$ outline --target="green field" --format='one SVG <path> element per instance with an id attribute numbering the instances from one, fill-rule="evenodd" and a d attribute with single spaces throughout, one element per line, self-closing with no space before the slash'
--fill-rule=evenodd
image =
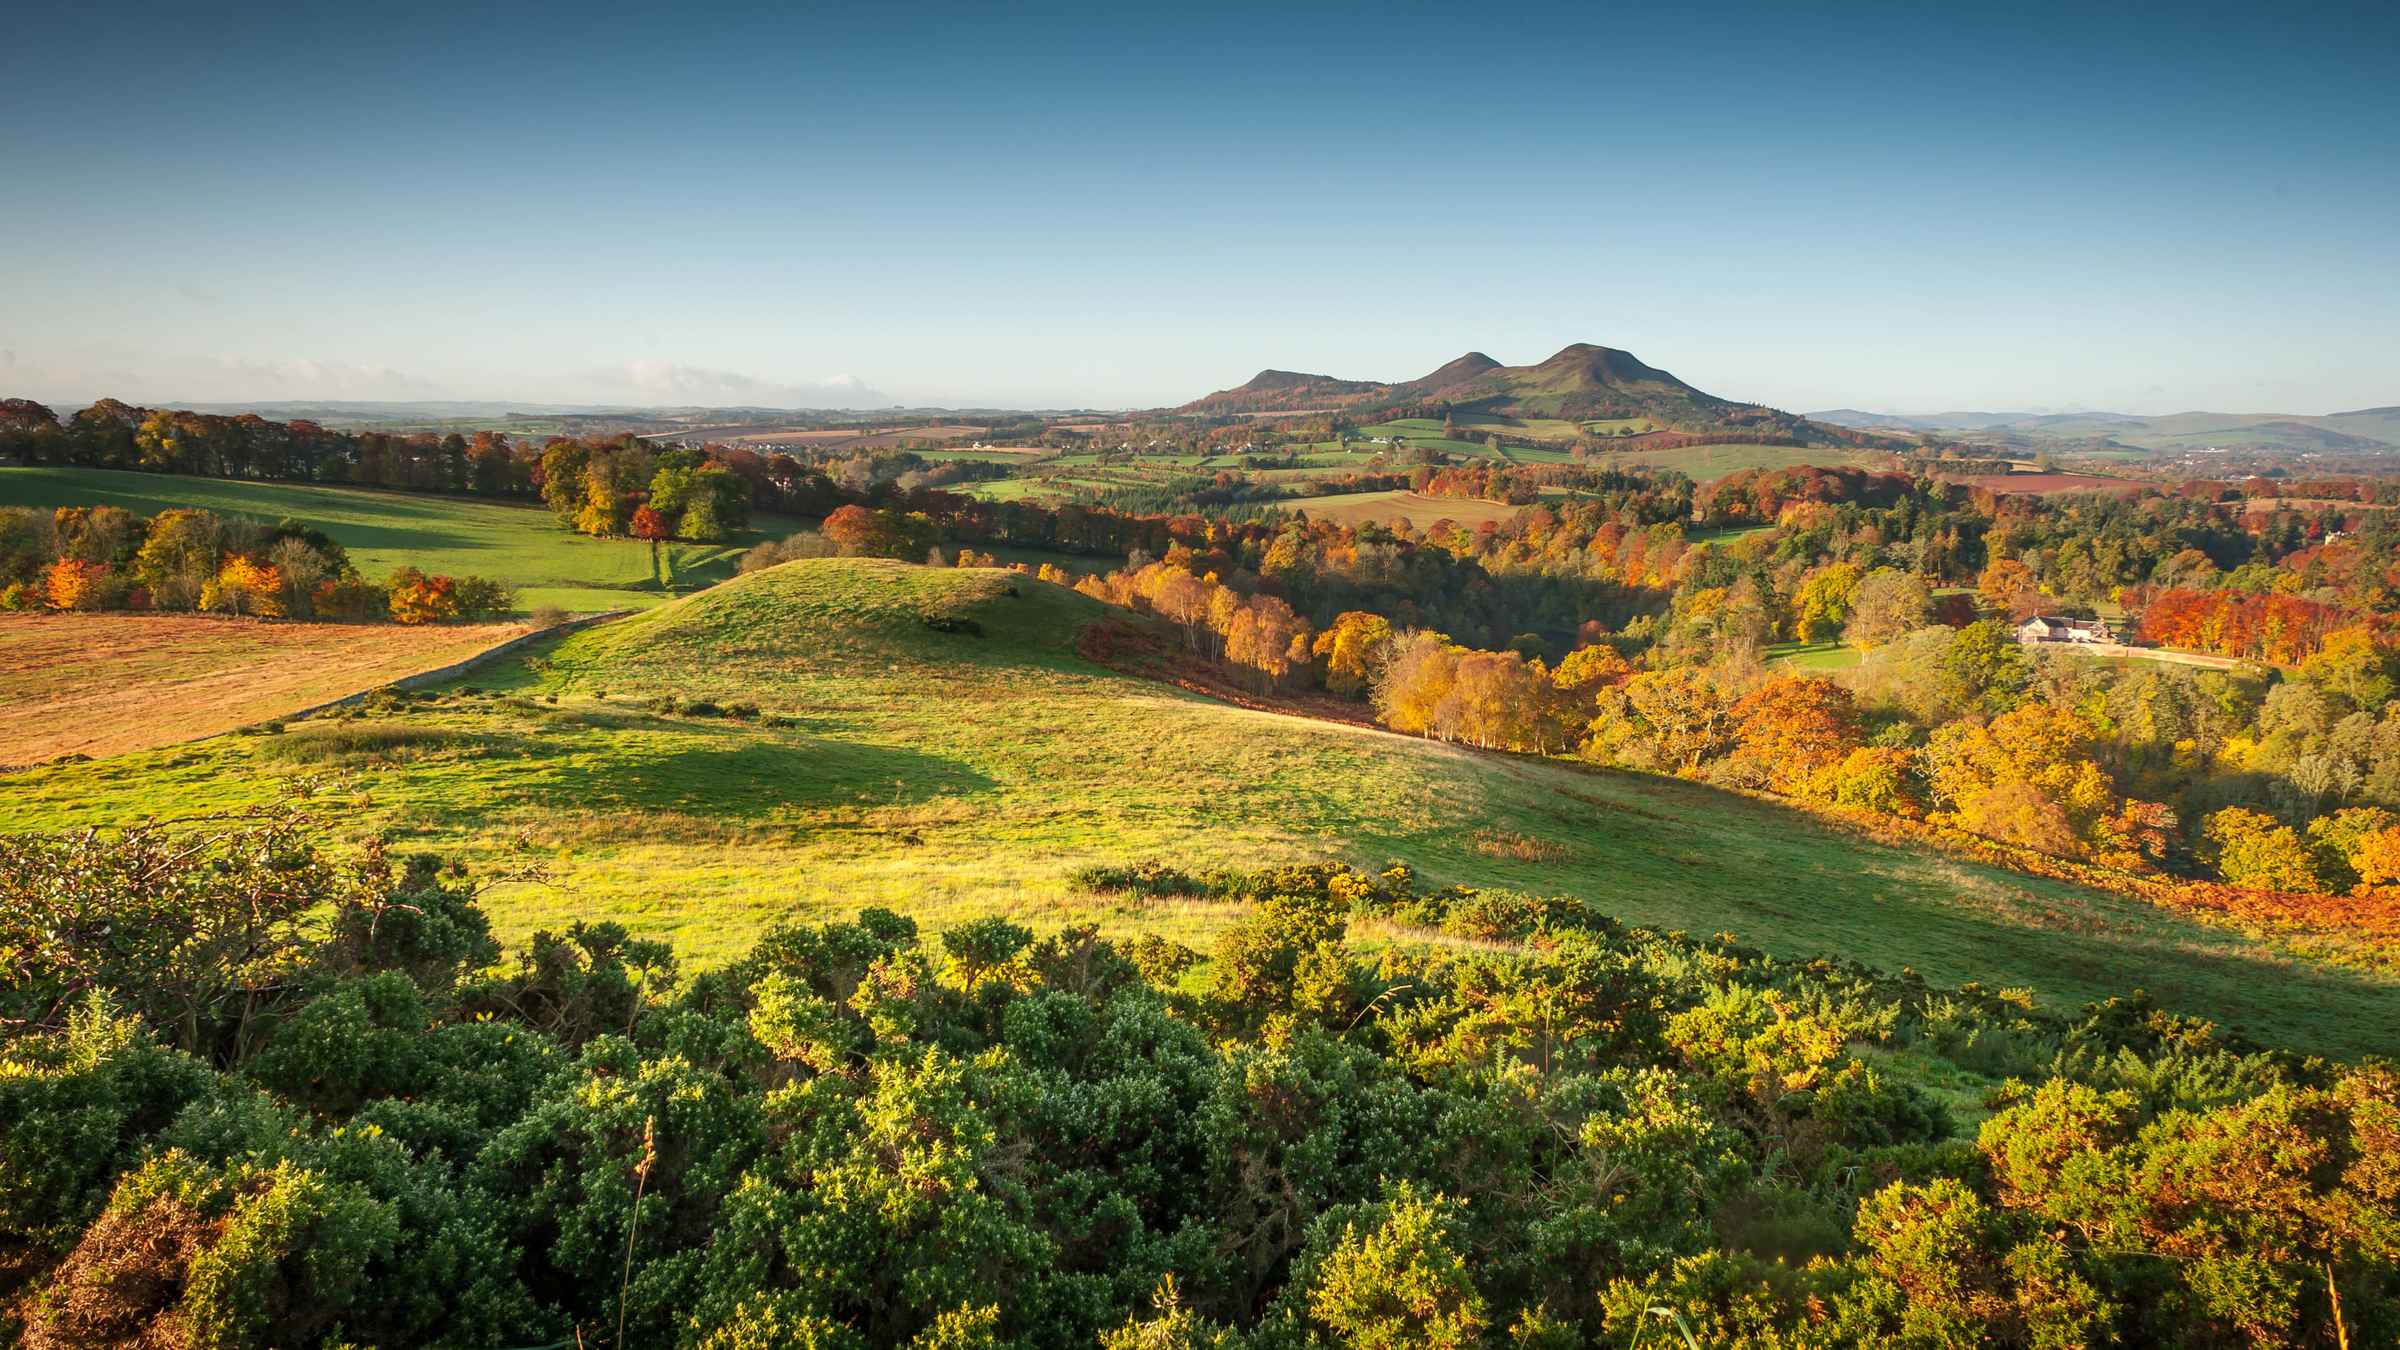
<path id="1" fill-rule="evenodd" d="M 1766 662 L 1809 671 L 1834 671 L 1850 669 L 1859 665 L 1864 657 L 1863 651 L 1836 641 L 1808 642 L 1788 641 L 1772 644 L 1766 648 Z"/>
<path id="2" fill-rule="evenodd" d="M 789 534 L 799 523 L 769 516 L 756 521 L 754 530 L 728 545 L 670 544 L 662 548 L 670 576 L 664 585 L 653 573 L 651 548 L 637 541 L 597 539 L 573 533 L 541 506 L 370 489 L 265 483 L 93 469 L 0 468 L 0 506 L 112 505 L 147 515 L 175 507 L 200 507 L 224 516 L 269 520 L 292 518 L 322 529 L 343 545 L 360 571 L 372 579 L 408 564 L 430 572 L 494 577 L 515 586 L 519 612 L 549 604 L 574 612 L 647 607 L 732 575 L 741 552 L 761 539 Z"/>
<path id="3" fill-rule="evenodd" d="M 1072 653 L 1077 629 L 1108 612 L 1074 593 L 999 570 L 937 570 L 863 559 L 790 563 L 585 633 L 434 699 L 379 713 L 14 774 L 0 798 L 0 830 L 49 829 L 266 802 L 313 778 L 332 793 L 324 813 L 340 829 L 385 832 L 398 850 L 448 853 L 495 881 L 483 900 L 507 938 L 577 919 L 616 919 L 705 963 L 731 957 L 771 923 L 889 905 L 936 927 L 992 912 L 1047 928 L 1081 919 L 1205 944 L 1236 912 L 1208 901 L 1142 901 L 1081 891 L 1068 874 L 1083 863 L 1160 859 L 1195 868 L 1318 858 L 1410 865 L 1434 880 L 1579 895 L 1625 920 L 1915 970 L 1936 982 L 2029 987 L 2054 1008 L 2146 986 L 2168 1006 L 2215 1017 L 2273 1042 L 2336 1053 L 2389 1048 L 2400 1021 L 2400 982 L 2295 958 L 2280 948 L 2125 899 L 1863 841 L 1788 807 L 1687 783 L 1467 751 L 1366 729 L 1243 710 L 1085 664 Z M 787 725 L 655 712 L 660 696 L 753 701 Z M 984 635 L 933 630 L 926 619 L 975 620 Z"/>

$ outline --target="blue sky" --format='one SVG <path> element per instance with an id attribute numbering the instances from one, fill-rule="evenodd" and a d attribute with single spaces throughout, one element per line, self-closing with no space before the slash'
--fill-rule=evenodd
<path id="1" fill-rule="evenodd" d="M 1517 5 L 1318 9 L 876 6 L 719 8 L 560 6 L 26 7 L 0 51 L 0 142 L 14 171 L 0 199 L 0 393 L 141 399 L 423 398 L 795 404 L 843 399 L 836 377 L 906 401 L 1138 407 L 1185 399 L 1272 366 L 1371 378 L 1411 378 L 1470 348 L 1526 363 L 1576 340 L 1625 347 L 1713 392 L 1791 407 L 2326 411 L 2400 401 L 2400 8 L 2149 7 L 2139 16 L 2060 8 Z"/>

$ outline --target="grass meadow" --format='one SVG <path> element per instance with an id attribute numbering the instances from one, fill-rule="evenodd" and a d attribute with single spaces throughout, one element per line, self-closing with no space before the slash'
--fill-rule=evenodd
<path id="1" fill-rule="evenodd" d="M 115 506 L 147 515 L 175 507 L 200 507 L 224 516 L 270 520 L 294 518 L 321 529 L 344 545 L 362 574 L 378 578 L 406 564 L 425 570 L 499 578 L 515 587 L 519 612 L 546 605 L 582 612 L 649 607 L 732 575 L 740 554 L 757 541 L 790 533 L 799 522 L 761 517 L 750 532 L 728 544 L 667 544 L 661 550 L 668 574 L 664 582 L 654 571 L 650 545 L 636 541 L 596 539 L 565 529 L 544 506 L 362 488 L 254 482 L 95 469 L 0 467 L 0 506 Z"/>
<path id="2" fill-rule="evenodd" d="M 1089 893 L 1070 878 L 1079 865 L 1159 859 L 1192 869 L 1326 858 L 1373 866 L 1404 862 L 1434 881 L 1577 895 L 1632 923 L 1738 936 L 1781 953 L 1851 957 L 1943 982 L 2026 987 L 2054 1007 L 2146 987 L 2168 1006 L 2218 1019 L 2275 1044 L 2345 1054 L 2390 1045 L 2400 1021 L 2400 981 L 2312 962 L 2266 942 L 2107 894 L 1887 847 L 1776 804 L 1687 783 L 1462 750 L 1367 729 L 1241 709 L 1086 664 L 1072 649 L 1079 627 L 1107 612 L 1074 593 L 1003 571 L 818 559 L 788 564 L 566 639 L 432 695 L 352 716 L 12 774 L 0 794 L 0 830 L 51 829 L 256 805 L 311 791 L 334 829 L 459 858 L 489 882 L 484 902 L 507 939 L 577 920 L 617 920 L 705 964 L 738 954 L 769 924 L 888 905 L 936 929 L 995 912 L 1046 929 L 1087 920 L 1114 934 L 1150 930 L 1203 948 L 1233 915 L 1218 904 Z M 759 705 L 756 721 L 660 710 L 660 696 Z M 982 633 L 935 630 L 926 620 L 973 621 Z"/>
<path id="3" fill-rule="evenodd" d="M 1793 669 L 1814 672 L 1831 672 L 1856 668 L 1864 659 L 1864 651 L 1835 640 L 1813 642 L 1788 641 L 1771 644 L 1766 648 L 1765 658 L 1768 663 L 1785 665 Z"/>

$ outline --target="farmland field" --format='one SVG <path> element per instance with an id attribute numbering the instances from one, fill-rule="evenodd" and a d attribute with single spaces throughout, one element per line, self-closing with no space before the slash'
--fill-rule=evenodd
<path id="1" fill-rule="evenodd" d="M 1795 669 L 1819 672 L 1845 670 L 1859 666 L 1865 654 L 1859 649 L 1836 641 L 1808 642 L 1790 641 L 1770 645 L 1766 650 L 1766 660 L 1771 664 L 1783 664 Z"/>
<path id="2" fill-rule="evenodd" d="M 377 579 L 406 564 L 431 572 L 494 577 L 514 585 L 520 613 L 545 604 L 585 612 L 654 606 L 681 592 L 731 576 L 740 553 L 762 538 L 788 535 L 798 523 L 775 517 L 757 518 L 752 531 L 727 544 L 669 544 L 662 547 L 672 580 L 663 586 L 653 573 L 650 547 L 637 541 L 597 539 L 568 531 L 541 505 L 345 487 L 267 483 L 95 469 L 0 468 L 0 506 L 115 506 L 146 515 L 174 507 L 198 507 L 226 516 L 270 520 L 292 518 L 322 529 L 345 547 L 362 574 Z"/>
<path id="3" fill-rule="evenodd" d="M 1734 444 L 1717 444 L 1666 450 L 1595 451 L 1587 461 L 1595 468 L 1627 468 L 1644 465 L 1679 471 L 1702 483 L 1742 470 L 1759 468 L 1774 469 L 1813 465 L 1818 466 L 1862 465 L 1886 468 L 1895 462 L 1890 455 L 1835 447 L 1816 447 Z"/>
<path id="4" fill-rule="evenodd" d="M 105 756 L 218 734 L 458 661 L 528 631 L 523 625 L 404 626 L 288 623 L 177 614 L 0 614 L 0 702 L 11 714 L 0 721 L 0 769 L 21 767 L 65 754 Z"/>
<path id="5" fill-rule="evenodd" d="M 2065 472 L 1944 476 L 1944 481 L 2001 492 L 2038 494 L 2043 495 L 2095 491 L 2138 492 L 2144 485 L 2136 481 Z"/>
<path id="6" fill-rule="evenodd" d="M 1525 508 L 1481 499 L 1433 497 L 1406 490 L 1393 490 L 1292 499 L 1273 503 L 1286 512 L 1306 511 L 1311 519 L 1326 519 L 1348 524 L 1405 520 L 1421 528 L 1445 519 L 1472 526 L 1487 520 L 1507 520 Z"/>
<path id="7" fill-rule="evenodd" d="M 1212 901 L 1148 901 L 1082 889 L 1069 876 L 1080 864 L 1165 859 L 1193 868 L 1332 858 L 1378 867 L 1402 861 L 1432 880 L 1577 895 L 1624 920 L 1915 969 L 1936 982 L 2025 987 L 2057 1008 L 2143 985 L 2168 1007 L 2204 1014 L 2273 1042 L 2327 1052 L 2386 1047 L 2400 1018 L 2400 981 L 2302 959 L 2274 945 L 2131 900 L 1873 842 L 1778 804 L 1688 783 L 1480 753 L 1360 728 L 1232 707 L 1086 664 L 1072 653 L 1077 629 L 1109 612 L 1073 593 L 1002 571 L 821 559 L 770 569 L 480 672 L 462 689 L 388 711 L 18 773 L 0 797 L 0 830 L 49 829 L 274 801 L 299 777 L 346 773 L 351 793 L 326 814 L 339 830 L 459 857 L 494 882 L 482 901 L 508 940 L 574 920 L 618 920 L 704 963 L 727 960 L 777 919 L 820 920 L 883 904 L 937 928 L 993 913 L 1048 929 L 1083 921 L 1205 945 L 1241 911 Z M 663 696 L 754 702 L 775 721 L 698 717 L 656 703 Z M 983 635 L 933 630 L 932 619 L 975 620 Z"/>

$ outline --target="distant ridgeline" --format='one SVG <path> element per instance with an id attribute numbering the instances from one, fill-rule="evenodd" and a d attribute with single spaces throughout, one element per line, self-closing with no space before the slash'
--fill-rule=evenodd
<path id="1" fill-rule="evenodd" d="M 1665 449 L 1716 442 L 1893 447 L 1903 443 L 1880 433 L 1814 421 L 1766 407 L 1723 399 L 1699 390 L 1621 350 L 1581 343 L 1570 345 L 1537 365 L 1508 367 L 1480 352 L 1471 352 L 1418 379 L 1394 383 L 1348 380 L 1281 370 L 1265 370 L 1242 386 L 1213 393 L 1170 411 L 1189 417 L 1261 412 L 1338 412 L 1350 420 L 1478 414 L 1578 421 L 1643 418 L 1671 430 L 1610 441 L 1610 448 Z"/>

